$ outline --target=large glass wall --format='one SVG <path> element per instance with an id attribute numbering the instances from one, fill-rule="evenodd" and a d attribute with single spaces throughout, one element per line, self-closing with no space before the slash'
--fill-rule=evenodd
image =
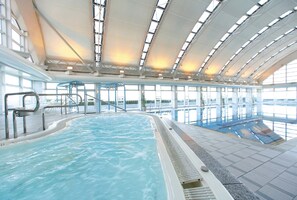
<path id="1" fill-rule="evenodd" d="M 275 72 L 265 80 L 263 82 L 263 91 L 262 95 L 263 99 L 263 107 L 262 105 L 263 116 L 266 125 L 277 133 L 281 135 L 285 139 L 290 139 L 296 137 L 297 129 L 296 125 L 297 115 L 297 83 L 297 78 L 296 80 L 297 72 L 297 60 L 295 60 L 285 65 Z"/>

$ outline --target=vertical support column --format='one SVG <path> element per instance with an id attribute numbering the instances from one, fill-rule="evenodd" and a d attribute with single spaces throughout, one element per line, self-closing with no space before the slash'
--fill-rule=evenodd
<path id="1" fill-rule="evenodd" d="M 87 112 L 88 100 L 87 94 L 86 87 L 87 86 L 83 85 L 84 89 L 84 114 L 88 113 Z M 77 100 L 76 102 L 78 103 L 78 96 L 76 96 Z M 77 90 L 77 95 L 78 93 L 78 87 L 76 88 Z"/>
<path id="2" fill-rule="evenodd" d="M 253 101 L 252 92 L 252 88 L 247 88 L 246 95 L 246 117 L 250 117 L 254 114 L 251 112 L 253 111 L 252 106 L 253 108 Z"/>
<path id="3" fill-rule="evenodd" d="M 124 89 L 124 97 L 123 102 L 124 106 L 123 104 L 124 107 L 125 113 L 127 109 L 126 104 L 126 89 L 125 85 L 123 85 Z"/>
<path id="4" fill-rule="evenodd" d="M 145 97 L 144 86 L 142 83 L 140 86 L 139 84 L 139 89 L 138 104 L 138 109 L 141 111 L 146 111 L 146 107 L 145 103 L 146 105 Z"/>
<path id="5" fill-rule="evenodd" d="M 100 84 L 96 84 L 95 87 L 95 98 L 96 96 L 95 101 L 95 108 L 97 113 L 101 113 L 101 98 L 100 94 L 101 90 L 101 86 Z"/>
<path id="6" fill-rule="evenodd" d="M 201 90 L 202 92 L 202 87 L 198 86 L 197 89 L 196 103 L 197 107 L 196 111 L 197 113 L 197 121 L 198 125 L 201 125 L 203 116 L 203 108 L 204 110 L 202 103 L 202 95 Z"/>
<path id="7" fill-rule="evenodd" d="M 5 27 L 6 37 L 4 41 L 4 46 L 5 46 L 10 49 L 12 49 L 12 35 L 11 18 L 11 0 L 5 0 L 6 7 L 5 5 L 5 7 L 6 11 L 5 9 L 6 18 L 5 22 L 7 24 L 5 24 L 6 26 Z"/>
<path id="8" fill-rule="evenodd" d="M 257 89 L 257 115 L 261 116 L 262 114 L 262 107 L 263 103 L 262 98 L 262 89 Z"/>
<path id="9" fill-rule="evenodd" d="M 108 111 L 110 111 L 110 86 L 108 86 Z"/>
<path id="10" fill-rule="evenodd" d="M 222 118 L 222 101 L 223 103 L 222 94 L 222 88 L 218 87 L 216 89 L 216 120 L 217 122 L 221 122 Z"/>
<path id="11" fill-rule="evenodd" d="M 232 96 L 232 117 L 233 119 L 237 119 L 238 117 L 238 88 L 233 88 L 232 91 L 233 89 Z"/>
<path id="12" fill-rule="evenodd" d="M 4 93 L 5 95 L 4 87 L 5 79 L 4 72 L 2 72 L 2 66 L 0 66 L 0 112 L 1 110 L 0 115 L 2 115 L 4 111 Z"/>
<path id="13" fill-rule="evenodd" d="M 117 112 L 117 84 L 115 84 L 114 87 L 114 111 Z"/>
<path id="14" fill-rule="evenodd" d="M 172 87 L 172 94 L 171 98 L 172 97 L 171 101 L 172 109 L 171 111 L 172 117 L 173 120 L 178 121 L 178 112 L 177 107 L 178 109 L 177 96 L 177 87 L 178 86 L 174 85 Z"/>

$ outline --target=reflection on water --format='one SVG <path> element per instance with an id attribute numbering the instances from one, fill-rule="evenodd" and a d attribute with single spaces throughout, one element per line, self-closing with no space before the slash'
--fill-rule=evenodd
<path id="1" fill-rule="evenodd" d="M 297 131 L 296 106 L 284 106 L 266 105 L 262 107 L 263 111 L 259 106 L 247 107 L 244 105 L 230 105 L 222 107 L 215 106 L 203 107 L 205 108 L 192 107 L 182 108 L 173 110 L 169 109 L 156 110 L 152 112 L 185 124 L 191 124 L 207 128 L 237 137 L 244 138 L 265 144 L 277 143 L 297 137 Z"/>

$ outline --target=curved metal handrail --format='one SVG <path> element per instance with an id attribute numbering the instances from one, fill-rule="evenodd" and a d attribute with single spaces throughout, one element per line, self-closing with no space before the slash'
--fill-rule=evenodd
<path id="1" fill-rule="evenodd" d="M 11 110 L 13 111 L 13 120 L 14 131 L 14 135 L 15 139 L 17 136 L 16 123 L 16 118 L 15 120 L 16 114 L 22 113 L 35 112 L 39 109 L 40 105 L 39 96 L 38 94 L 32 91 L 33 92 L 25 92 L 13 93 L 9 93 L 5 94 L 4 100 L 5 112 L 5 127 L 6 139 L 9 139 L 9 128 L 8 115 L 8 111 Z M 26 110 L 25 105 L 24 96 L 23 99 L 23 108 L 8 108 L 7 101 L 8 97 L 11 96 L 15 96 L 18 95 L 24 95 L 35 96 L 36 100 L 36 104 L 34 109 L 27 109 Z"/>

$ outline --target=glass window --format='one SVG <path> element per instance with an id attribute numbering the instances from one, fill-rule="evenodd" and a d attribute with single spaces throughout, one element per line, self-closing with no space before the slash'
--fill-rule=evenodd
<path id="1" fill-rule="evenodd" d="M 95 85 L 93 84 L 85 84 L 85 88 L 88 90 L 94 90 L 95 89 Z M 81 88 L 83 87 L 78 87 Z"/>
<path id="2" fill-rule="evenodd" d="M 125 85 L 126 90 L 138 90 L 138 85 Z"/>
<path id="3" fill-rule="evenodd" d="M 25 79 L 23 79 L 23 87 L 28 88 L 32 88 L 32 81 Z"/>
<path id="4" fill-rule="evenodd" d="M 46 89 L 56 89 L 56 86 L 59 84 L 57 83 L 46 83 Z"/>
<path id="5" fill-rule="evenodd" d="M 5 83 L 9 85 L 12 85 L 19 86 L 19 77 L 6 74 L 5 75 Z"/>

